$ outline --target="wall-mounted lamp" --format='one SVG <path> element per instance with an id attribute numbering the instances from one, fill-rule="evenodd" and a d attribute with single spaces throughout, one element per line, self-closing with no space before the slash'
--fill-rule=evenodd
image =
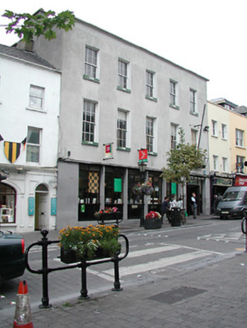
<path id="1" fill-rule="evenodd" d="M 205 132 L 208 132 L 209 130 L 209 126 L 205 126 L 204 129 Z"/>
<path id="2" fill-rule="evenodd" d="M 70 157 L 71 153 L 70 149 L 67 153 L 67 156 Z"/>

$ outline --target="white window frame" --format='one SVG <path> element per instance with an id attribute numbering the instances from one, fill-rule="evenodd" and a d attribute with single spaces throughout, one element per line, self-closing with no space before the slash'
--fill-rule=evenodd
<path id="1" fill-rule="evenodd" d="M 224 172 L 228 172 L 228 158 L 224 157 L 222 157 L 222 171 Z"/>
<path id="2" fill-rule="evenodd" d="M 146 146 L 149 154 L 153 154 L 156 153 L 157 149 L 157 128 L 156 123 L 157 119 L 153 117 L 147 116 L 146 117 Z"/>
<path id="3" fill-rule="evenodd" d="M 30 163 L 39 164 L 41 161 L 41 129 L 33 127 L 28 127 L 27 137 L 26 148 L 26 162 Z M 32 132 L 37 132 L 38 134 L 38 142 L 31 142 L 34 141 L 29 139 L 32 139 Z M 38 158 L 39 159 L 35 160 L 35 156 L 36 158 L 38 153 Z M 39 151 L 34 151 L 34 150 L 38 150 Z"/>
<path id="4" fill-rule="evenodd" d="M 85 49 L 85 53 L 84 74 L 84 78 L 96 81 L 100 80 L 99 79 L 99 49 L 93 48 L 95 47 L 86 46 Z"/>
<path id="5" fill-rule="evenodd" d="M 153 100 L 156 100 L 156 76 L 155 72 L 148 70 L 146 70 L 146 98 Z"/>
<path id="6" fill-rule="evenodd" d="M 29 108 L 35 110 L 39 110 L 43 111 L 44 107 L 44 100 L 45 88 L 43 87 L 38 86 L 30 84 L 29 101 Z"/>
<path id="7" fill-rule="evenodd" d="M 125 110 L 121 109 L 118 109 L 117 116 L 117 149 L 122 149 L 126 150 L 128 148 L 129 144 L 128 132 L 129 120 L 129 112 Z M 125 123 L 125 127 L 120 125 L 120 121 L 126 122 Z M 120 138 L 123 136 L 124 134 L 124 138 Z M 121 141 L 121 140 L 123 140 L 123 145 Z"/>
<path id="8" fill-rule="evenodd" d="M 126 91 L 130 91 L 130 63 L 124 59 L 118 58 L 118 89 L 121 90 Z"/>
<path id="9" fill-rule="evenodd" d="M 197 113 L 197 94 L 196 90 L 190 89 L 190 113 L 195 114 Z"/>
<path id="10" fill-rule="evenodd" d="M 239 147 L 243 148 L 244 146 L 244 131 L 240 130 L 241 129 L 236 129 L 236 146 Z"/>
<path id="11" fill-rule="evenodd" d="M 192 129 L 191 130 L 191 144 L 193 145 L 197 145 L 198 139 L 198 130 Z"/>
<path id="12" fill-rule="evenodd" d="M 175 107 L 177 108 L 178 106 L 178 83 L 176 81 L 172 80 L 170 80 L 170 106 Z"/>
<path id="13" fill-rule="evenodd" d="M 245 158 L 246 157 L 242 156 L 237 155 L 236 158 L 236 169 L 237 173 L 244 173 L 244 166 Z M 237 167 L 238 162 L 239 163 L 241 163 L 241 167 Z"/>
<path id="14" fill-rule="evenodd" d="M 222 123 L 222 138 L 223 140 L 227 140 L 227 125 Z"/>
<path id="15" fill-rule="evenodd" d="M 98 125 L 98 103 L 95 101 L 87 99 L 84 99 L 83 106 L 82 127 L 82 141 L 83 143 L 92 144 L 96 144 L 98 141 L 97 127 Z M 88 114 L 90 115 L 86 115 L 86 112 L 90 113 Z M 89 117 L 89 121 L 88 119 L 87 117 Z"/>
<path id="16" fill-rule="evenodd" d="M 218 121 L 212 120 L 212 136 L 214 137 L 218 137 L 217 122 Z"/>
<path id="17" fill-rule="evenodd" d="M 177 145 L 178 135 L 178 125 L 173 123 L 171 123 L 171 149 L 175 149 Z"/>
<path id="18" fill-rule="evenodd" d="M 215 171 L 219 171 L 219 167 L 218 156 L 217 155 L 213 155 L 213 170 Z"/>

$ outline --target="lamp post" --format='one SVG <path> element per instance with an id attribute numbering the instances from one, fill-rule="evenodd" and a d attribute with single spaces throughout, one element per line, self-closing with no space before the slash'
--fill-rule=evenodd
<path id="1" fill-rule="evenodd" d="M 144 182 L 145 182 L 145 177 L 143 180 L 143 176 L 147 166 L 147 163 L 143 161 L 139 161 L 138 164 L 141 174 L 141 181 L 142 179 L 141 183 Z M 142 203 L 141 214 L 140 223 L 140 227 L 143 227 L 144 225 L 144 195 L 142 192 Z"/>

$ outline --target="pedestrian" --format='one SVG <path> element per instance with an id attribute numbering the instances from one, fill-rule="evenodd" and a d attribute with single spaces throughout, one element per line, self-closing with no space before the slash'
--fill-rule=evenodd
<path id="1" fill-rule="evenodd" d="M 197 209 L 196 194 L 194 193 L 192 193 L 191 200 L 191 209 L 193 214 L 193 218 L 196 219 Z"/>
<path id="2" fill-rule="evenodd" d="M 178 206 L 175 195 L 174 196 L 173 194 L 172 199 L 170 203 L 170 209 Z"/>
<path id="3" fill-rule="evenodd" d="M 166 215 L 166 217 L 169 223 L 170 223 L 170 208 L 169 199 L 167 195 L 166 197 L 165 195 L 164 200 L 162 204 L 162 225 L 163 223 L 163 217 L 165 213 Z"/>

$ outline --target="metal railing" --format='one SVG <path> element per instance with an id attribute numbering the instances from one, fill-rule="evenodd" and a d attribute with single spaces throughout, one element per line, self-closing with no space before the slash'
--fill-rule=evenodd
<path id="1" fill-rule="evenodd" d="M 129 252 L 129 242 L 127 237 L 123 234 L 119 234 L 119 238 L 123 238 L 125 242 L 125 253 L 122 255 L 117 255 L 113 257 L 106 258 L 98 260 L 94 260 L 86 261 L 88 260 L 83 260 L 74 264 L 60 267 L 52 268 L 48 268 L 48 246 L 55 243 L 59 243 L 59 240 L 48 240 L 47 236 L 49 232 L 46 230 L 42 230 L 41 233 L 42 237 L 40 241 L 33 243 L 29 246 L 27 248 L 25 252 L 25 264 L 28 271 L 34 274 L 42 274 L 42 296 L 40 308 L 49 308 L 52 306 L 49 302 L 49 298 L 48 291 L 49 287 L 48 280 L 48 274 L 52 272 L 57 271 L 76 268 L 81 268 L 81 289 L 79 298 L 84 299 L 88 298 L 87 284 L 86 269 L 89 266 L 109 262 L 114 262 L 114 286 L 113 291 L 120 291 L 122 290 L 119 279 L 119 262 L 125 258 L 126 258 Z M 35 246 L 40 246 L 42 249 L 42 268 L 37 270 L 32 269 L 29 264 L 28 258 L 30 249 Z"/>

